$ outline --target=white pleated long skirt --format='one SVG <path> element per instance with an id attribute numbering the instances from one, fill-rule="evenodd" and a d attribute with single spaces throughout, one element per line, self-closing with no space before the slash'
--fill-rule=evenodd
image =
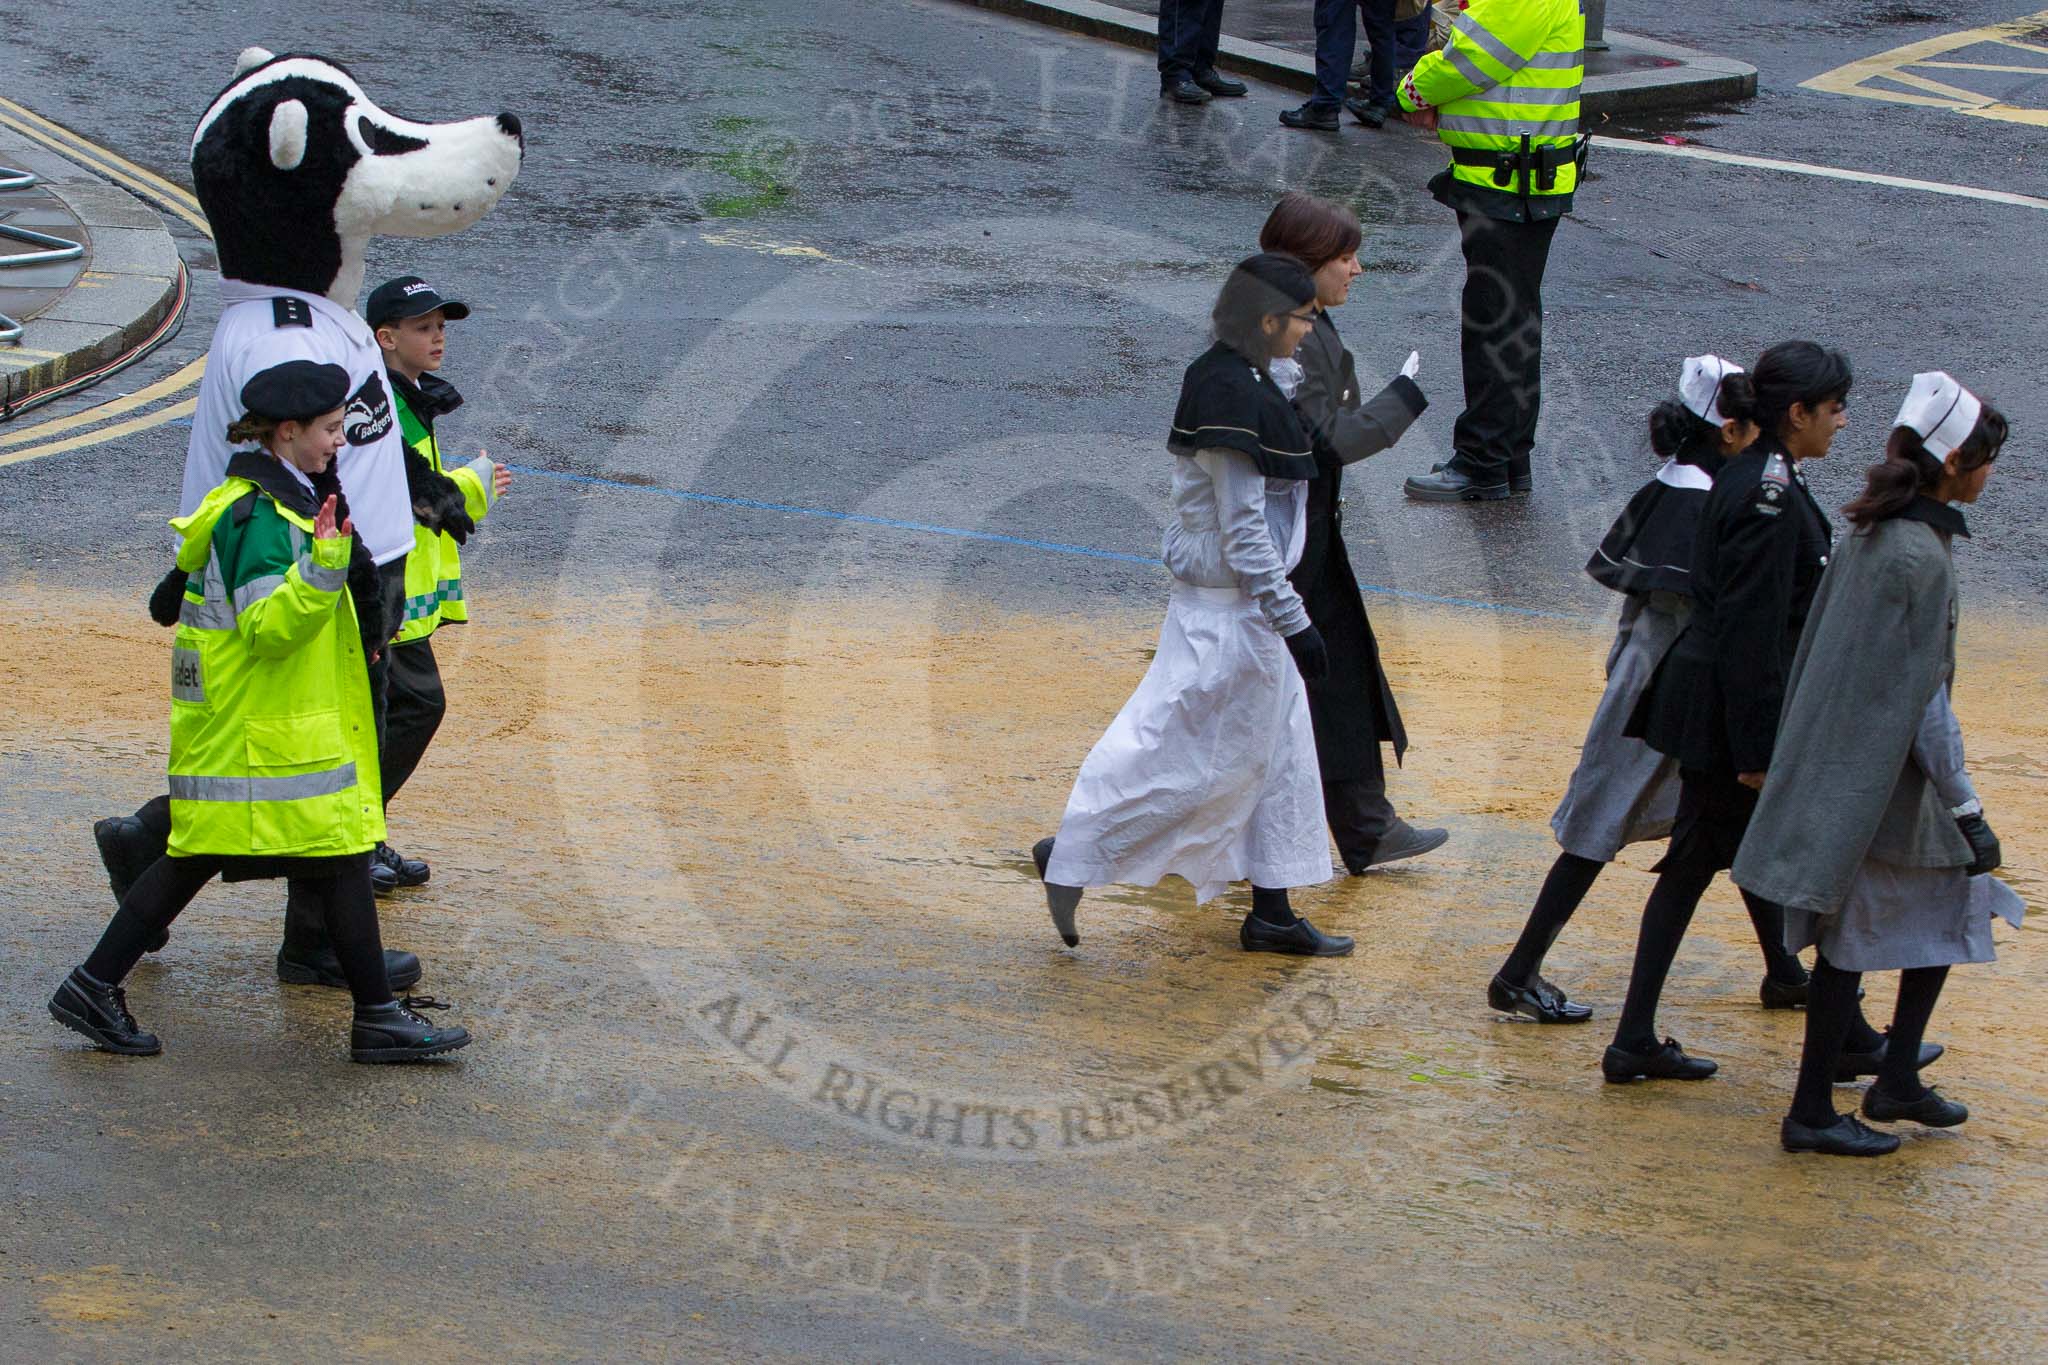
<path id="1" fill-rule="evenodd" d="M 1152 666 L 1080 769 L 1059 829 L 1045 880 L 1064 886 L 1152 885 L 1171 873 L 1194 884 L 1199 905 L 1240 880 L 1275 889 L 1317 884 L 1335 875 L 1325 824 L 1314 737 L 1304 686 L 1284 641 L 1267 624 L 1255 603 L 1236 589 L 1204 588 L 1176 582 Z"/>

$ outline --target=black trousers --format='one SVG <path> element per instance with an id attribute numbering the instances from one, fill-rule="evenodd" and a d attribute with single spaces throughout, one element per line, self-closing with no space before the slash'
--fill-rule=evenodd
<path id="1" fill-rule="evenodd" d="M 1322 785 L 1326 817 L 1334 839 L 1348 870 L 1361 871 L 1371 860 L 1397 816 L 1387 796 L 1383 762 L 1374 761 L 1371 772 L 1347 779 L 1324 779 Z M 1372 746 L 1375 760 L 1379 758 L 1378 746 Z"/>
<path id="2" fill-rule="evenodd" d="M 430 637 L 392 644 L 387 651 L 389 660 L 385 731 L 381 754 L 383 799 L 387 807 L 419 765 L 446 712 L 446 698 Z"/>
<path id="3" fill-rule="evenodd" d="M 1526 470 L 1541 408 L 1542 282 L 1558 219 L 1519 224 L 1460 210 L 1458 218 L 1467 272 L 1462 298 L 1461 345 L 1466 408 L 1454 424 L 1452 466 L 1481 484 L 1507 480 L 1512 465 Z"/>
<path id="4" fill-rule="evenodd" d="M 1158 65 L 1162 83 L 1169 83 L 1214 68 L 1220 44 L 1223 0 L 1161 0 L 1159 16 Z"/>

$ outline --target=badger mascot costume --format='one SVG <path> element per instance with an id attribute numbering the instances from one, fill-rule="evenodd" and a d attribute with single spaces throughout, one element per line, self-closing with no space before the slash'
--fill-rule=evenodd
<path id="1" fill-rule="evenodd" d="M 401 624 L 405 557 L 414 542 L 414 521 L 464 540 L 473 527 L 460 488 L 406 447 L 399 431 L 378 344 L 354 305 L 364 282 L 366 246 L 374 234 L 432 238 L 465 229 L 496 205 L 522 167 L 523 139 L 519 119 L 506 113 L 446 123 L 418 123 L 387 113 L 368 96 L 346 68 L 321 56 L 244 50 L 231 80 L 199 120 L 192 144 L 193 181 L 217 245 L 223 308 L 211 345 L 187 454 L 180 511 L 188 514 L 224 477 L 231 453 L 225 430 L 241 413 L 241 388 L 256 373 L 295 358 L 340 365 L 350 374 L 344 446 L 319 493 L 340 493 L 356 533 L 349 581 L 370 656 L 385 649 Z M 169 799 L 159 796 L 133 815 L 98 821 L 95 837 L 118 899 L 166 848 L 170 832 Z M 344 985 L 317 912 L 303 911 L 292 896 L 278 972 L 287 981 Z M 175 569 L 152 596 L 151 613 L 163 625 L 175 624 L 184 599 L 184 576 Z M 421 967 L 411 954 L 387 952 L 392 985 L 401 989 L 418 979 Z M 381 736 L 386 667 L 379 663 L 371 678 Z"/>

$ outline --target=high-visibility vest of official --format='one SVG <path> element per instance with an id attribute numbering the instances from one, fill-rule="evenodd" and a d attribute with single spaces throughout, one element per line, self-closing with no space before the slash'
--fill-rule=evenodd
<path id="1" fill-rule="evenodd" d="M 1578 0 L 1474 0 L 1453 22 L 1449 40 L 1441 50 L 1425 55 L 1400 84 L 1399 99 L 1404 110 L 1437 109 L 1439 138 L 1453 150 L 1453 178 L 1476 187 L 1528 198 L 1571 194 L 1578 184 L 1577 152 L 1585 25 Z M 1527 147 L 1536 165 L 1524 168 L 1501 159 L 1516 157 Z"/>
<path id="2" fill-rule="evenodd" d="M 468 616 L 461 575 L 461 550 L 452 536 L 415 524 L 415 544 L 406 561 L 404 621 L 395 639 L 400 644 L 430 637 L 443 621 L 466 622 Z M 452 470 L 444 469 L 435 435 L 418 419 L 394 386 L 393 396 L 405 442 L 425 459 L 435 472 L 448 474 L 461 488 L 469 516 L 479 525 L 490 510 L 494 494 L 494 462 L 484 456 Z"/>
<path id="3" fill-rule="evenodd" d="M 170 523 L 183 540 L 176 561 L 189 576 L 173 650 L 169 787 L 173 828 L 169 848 L 172 855 L 326 857 L 365 852 L 385 837 L 375 726 L 356 612 L 346 587 L 351 538 L 316 540 L 313 522 L 282 506 L 247 479 L 230 476 L 191 513 Z M 233 511 L 235 503 L 254 493 L 246 521 Z"/>

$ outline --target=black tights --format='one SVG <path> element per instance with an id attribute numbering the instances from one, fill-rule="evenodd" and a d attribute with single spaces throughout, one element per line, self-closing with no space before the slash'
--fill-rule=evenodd
<path id="1" fill-rule="evenodd" d="M 1292 911 L 1288 891 L 1284 888 L 1262 888 L 1254 885 L 1252 917 L 1284 928 L 1295 924 L 1296 917 Z"/>
<path id="2" fill-rule="evenodd" d="M 1861 974 L 1836 968 L 1822 956 L 1816 962 L 1809 991 L 1805 1040 L 1790 1118 L 1817 1129 L 1832 1125 L 1839 1117 L 1832 1104 L 1832 1091 L 1839 1059 L 1845 1050 L 1869 1051 L 1875 1048 L 1849 1045 L 1860 1014 L 1857 1003 Z M 1875 1084 L 1889 1096 L 1910 1101 L 1925 1094 L 1918 1072 L 1918 1056 L 1928 1023 L 1948 973 L 1947 965 L 1903 970 L 1889 1037 L 1883 1040 L 1884 1060 Z"/>
<path id="3" fill-rule="evenodd" d="M 132 886 L 84 967 L 87 974 L 110 986 L 121 983 L 157 936 L 166 929 L 224 864 L 216 857 L 160 857 Z M 393 1000 L 385 969 L 378 920 L 369 875 L 368 853 L 350 857 L 339 875 L 293 879 L 292 891 L 317 905 L 357 1006 L 380 1005 Z"/>
<path id="4" fill-rule="evenodd" d="M 1668 855 L 1645 907 L 1626 999 L 1614 1039 L 1616 1046 L 1636 1053 L 1657 1047 L 1656 1008 L 1675 956 L 1698 904 L 1718 870 Z M 1806 976 L 1795 955 L 1785 949 L 1783 910 L 1777 905 L 1745 891 L 1741 892 L 1773 979 L 1796 983 Z M 1855 1042 L 1864 1043 L 1879 1036 L 1856 1014 L 1860 1030 L 1851 1032 Z"/>

